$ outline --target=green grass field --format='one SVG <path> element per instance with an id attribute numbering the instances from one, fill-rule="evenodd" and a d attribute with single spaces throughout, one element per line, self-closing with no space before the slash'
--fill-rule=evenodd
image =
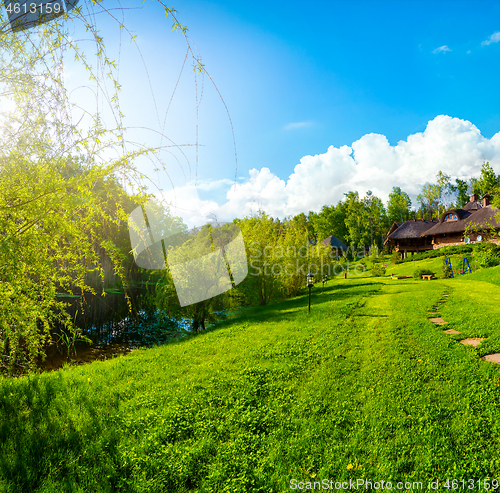
<path id="1" fill-rule="evenodd" d="M 417 481 L 500 478 L 500 366 L 479 359 L 481 355 L 500 352 L 500 266 L 450 280 L 421 281 L 363 277 L 331 280 L 325 289 L 313 287 L 312 312 L 308 316 L 306 295 L 276 305 L 265 307 L 190 339 L 147 350 L 137 350 L 126 356 L 45 374 L 0 381 L 0 492 L 288 492 L 292 484 L 329 480 Z M 387 274 L 412 275 L 417 262 L 388 267 Z M 478 348 L 467 347 L 458 342 L 465 337 L 485 337 Z M 430 312 L 440 314 L 449 324 L 439 327 L 427 320 Z M 435 264 L 440 273 L 441 259 L 418 262 L 419 267 Z M 462 333 L 451 336 L 443 333 L 443 328 L 453 328 Z"/>

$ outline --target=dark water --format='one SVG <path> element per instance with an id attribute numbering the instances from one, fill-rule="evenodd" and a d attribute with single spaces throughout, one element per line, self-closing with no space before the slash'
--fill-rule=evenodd
<path id="1" fill-rule="evenodd" d="M 146 309 L 138 305 L 137 300 L 140 293 L 131 293 L 128 303 L 123 292 L 107 292 L 104 296 L 87 293 L 81 297 L 60 296 L 58 300 L 67 303 L 67 311 L 71 317 L 75 326 L 81 329 L 82 334 L 90 338 L 95 345 L 103 345 L 127 343 L 137 346 L 146 346 L 163 343 L 183 332 L 184 325 L 163 316 L 154 308 Z M 63 328 L 59 327 L 55 330 L 60 332 Z"/>

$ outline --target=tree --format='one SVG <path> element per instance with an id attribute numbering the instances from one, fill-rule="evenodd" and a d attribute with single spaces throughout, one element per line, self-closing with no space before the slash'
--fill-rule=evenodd
<path id="1" fill-rule="evenodd" d="M 423 186 L 422 193 L 417 196 L 417 200 L 420 204 L 420 212 L 423 218 L 431 220 L 438 215 L 439 209 L 439 198 L 441 194 L 441 191 L 439 186 L 435 184 L 429 184 L 429 183 Z"/>
<path id="2" fill-rule="evenodd" d="M 345 194 L 346 211 L 345 224 L 347 228 L 348 232 L 347 238 L 354 251 L 359 246 L 363 247 L 369 244 L 370 239 L 369 220 L 369 212 L 362 201 L 359 198 L 358 192 L 353 192 L 351 191 Z"/>
<path id="3" fill-rule="evenodd" d="M 332 235 L 338 238 L 345 243 L 349 242 L 347 239 L 348 231 L 345 223 L 346 211 L 346 203 L 340 200 L 336 205 L 324 205 L 319 213 L 309 212 L 309 221 L 313 229 L 315 238 L 319 241 L 321 241 Z"/>
<path id="4" fill-rule="evenodd" d="M 368 222 L 370 231 L 370 239 L 371 245 L 375 244 L 380 247 L 382 246 L 384 236 L 388 229 L 388 219 L 386 210 L 381 199 L 373 195 L 371 191 L 368 191 L 364 200 L 364 204 L 369 214 L 369 218 Z"/>
<path id="5" fill-rule="evenodd" d="M 439 200 L 443 207 L 442 207 L 440 211 L 441 213 L 448 209 L 451 204 L 451 196 L 456 192 L 456 188 L 452 185 L 450 176 L 446 174 L 441 171 L 437 172 L 437 184 L 440 191 L 440 195 Z"/>
<path id="6" fill-rule="evenodd" d="M 156 305 L 163 313 L 180 321 L 191 318 L 191 330 L 197 332 L 206 328 L 206 323 L 224 318 L 230 295 L 226 290 L 232 286 L 228 276 L 219 276 L 220 272 L 228 273 L 228 266 L 221 250 L 217 249 L 218 239 L 224 238 L 225 232 L 231 228 L 231 224 L 224 225 L 215 232 L 213 226 L 206 224 L 200 229 L 183 234 L 183 241 L 170 245 L 166 252 L 168 261 L 165 270 L 161 271 L 160 279 L 157 283 L 154 297 Z M 218 256 L 218 261 L 214 262 L 214 251 Z M 230 237 L 226 241 L 222 240 L 223 245 L 229 243 Z"/>
<path id="7" fill-rule="evenodd" d="M 402 223 L 408 220 L 410 216 L 411 208 L 411 200 L 406 192 L 402 191 L 400 187 L 393 187 L 392 191 L 389 195 L 388 208 L 388 215 L 389 223 L 398 222 Z"/>
<path id="8" fill-rule="evenodd" d="M 463 208 L 469 201 L 470 196 L 469 195 L 469 184 L 464 180 L 458 178 L 455 180 L 456 186 L 455 184 L 455 189 L 457 193 L 457 200 L 456 204 L 457 208 Z"/>
<path id="9" fill-rule="evenodd" d="M 80 8 L 71 13 L 72 20 L 84 23 L 97 48 L 97 69 L 93 68 L 65 27 L 68 17 L 62 16 L 47 23 L 40 29 L 19 34 L 4 29 L 0 41 L 0 94 L 15 105 L 14 110 L 4 115 L 5 122 L 0 128 L 0 364 L 11 371 L 35 366 L 37 359 L 44 357 L 46 345 L 51 342 L 55 323 L 62 324 L 72 339 L 82 336 L 73 325 L 57 295 L 61 291 L 81 293 L 95 289 L 85 281 L 89 267 L 102 275 L 102 250 L 112 259 L 115 272 L 127 283 L 123 275 L 126 259 L 123 250 L 128 240 L 124 235 L 129 205 L 137 206 L 147 200 L 145 177 L 134 166 L 135 159 L 141 155 L 153 155 L 153 149 L 127 150 L 119 101 L 119 86 L 114 62 L 107 57 L 103 39 Z M 115 119 L 115 128 L 106 127 L 99 112 L 86 114 L 87 125 L 72 116 L 81 112 L 70 103 L 64 84 L 63 57 L 69 53 L 87 70 Z M 120 181 L 135 191 L 133 195 L 126 193 Z M 174 18 L 174 25 L 186 33 Z M 167 14 L 173 14 L 172 9 L 164 8 Z"/>
<path id="10" fill-rule="evenodd" d="M 472 184 L 472 192 L 482 198 L 485 194 L 489 194 L 491 199 L 496 199 L 494 198 L 498 195 L 497 191 L 500 185 L 500 177 L 496 175 L 495 171 L 494 171 L 489 162 L 483 162 L 479 179 L 475 179 Z"/>

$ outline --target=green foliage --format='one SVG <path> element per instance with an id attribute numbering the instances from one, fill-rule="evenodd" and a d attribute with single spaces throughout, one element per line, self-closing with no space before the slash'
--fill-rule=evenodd
<path id="1" fill-rule="evenodd" d="M 95 25 L 91 5 L 85 14 L 80 7 L 33 30 L 16 33 L 4 28 L 0 42 L 0 74 L 3 95 L 14 108 L 3 112 L 0 135 L 0 368 L 11 372 L 33 369 L 55 336 L 69 346 L 83 337 L 67 315 L 65 303 L 57 301 L 57 293 L 79 293 L 102 291 L 111 285 L 125 290 L 137 269 L 133 266 L 126 218 L 133 208 L 146 201 L 146 178 L 133 164 L 140 155 L 158 158 L 157 149 L 142 148 L 128 152 L 119 100 L 118 66 L 107 55 L 103 39 Z M 64 58 L 75 58 L 75 70 L 85 69 L 99 103 L 99 111 L 92 112 L 78 107 L 71 102 L 64 83 Z M 86 29 L 95 44 L 95 66 L 87 59 L 68 29 L 67 22 L 73 22 Z M 115 127 L 107 127 L 102 117 L 106 112 Z M 127 183 L 133 195 L 125 192 L 123 183 Z M 55 325 L 63 329 L 54 335 Z M 174 10 L 168 9 L 175 21 Z"/>
<path id="2" fill-rule="evenodd" d="M 417 196 L 417 200 L 420 204 L 420 211 L 422 218 L 427 220 L 431 220 L 437 216 L 439 212 L 439 201 L 441 194 L 441 188 L 436 184 L 432 184 L 428 183 L 422 188 L 422 192 Z"/>
<path id="3" fill-rule="evenodd" d="M 313 231 L 313 236 L 319 241 L 321 241 L 332 235 L 338 238 L 346 244 L 348 243 L 347 235 L 349 234 L 345 223 L 346 211 L 346 204 L 340 200 L 337 205 L 323 206 L 322 210 L 318 213 L 313 212 L 309 212 L 308 221 Z"/>
<path id="4" fill-rule="evenodd" d="M 7 370 L 34 367 L 36 358 L 43 358 L 45 346 L 52 341 L 51 330 L 56 322 L 63 327 L 64 334 L 59 335 L 61 341 L 73 341 L 84 338 L 66 315 L 64 303 L 57 301 L 56 292 L 82 293 L 105 287 L 106 278 L 102 263 L 105 257 L 114 265 L 114 271 L 126 285 L 123 258 L 130 245 L 124 236 L 126 209 L 133 201 L 102 167 L 75 159 L 49 158 L 29 159 L 13 151 L 0 159 L 0 229 L 3 233 L 0 244 L 0 264 L 2 268 L 0 276 L 0 313 L 2 366 Z M 96 272 L 94 287 L 87 283 L 90 271 Z"/>
<path id="5" fill-rule="evenodd" d="M 451 182 L 450 176 L 446 174 L 441 171 L 439 171 L 436 176 L 437 180 L 437 184 L 439 188 L 440 192 L 439 201 L 440 199 L 440 205 L 438 213 L 439 215 L 449 209 L 451 205 L 451 197 L 457 190 L 455 186 Z"/>
<path id="6" fill-rule="evenodd" d="M 272 306 L 261 307 L 202 335 L 186 337 L 180 341 L 111 360 L 46 374 L 0 381 L 0 420 L 5 431 L 0 440 L 0 474 L 3 490 L 42 493 L 61 491 L 234 491 L 281 491 L 293 476 L 302 481 L 311 481 L 323 475 L 347 482 L 361 474 L 375 482 L 390 477 L 403 481 L 431 481 L 437 477 L 498 477 L 497 446 L 490 433 L 500 418 L 499 369 L 477 357 L 499 351 L 500 296 L 496 287 L 500 280 L 498 267 L 450 281 L 412 283 L 364 278 L 326 287 L 324 294 L 314 290 L 311 314 L 307 314 L 307 295 Z M 435 306 L 446 321 L 461 334 L 445 335 L 426 319 Z M 487 337 L 478 348 L 465 347 L 457 341 L 466 337 Z M 378 447 L 369 450 L 359 445 L 374 440 Z"/>
<path id="7" fill-rule="evenodd" d="M 457 208 L 462 208 L 468 203 L 470 198 L 469 193 L 469 184 L 464 180 L 458 178 L 455 180 L 456 186 L 455 184 L 455 189 L 457 193 Z"/>
<path id="8" fill-rule="evenodd" d="M 369 256 L 369 260 L 373 263 L 378 263 L 382 261 L 382 259 L 380 256 L 380 254 L 378 246 L 375 244 L 373 244 L 370 250 L 371 251 L 371 255 Z"/>
<path id="9" fill-rule="evenodd" d="M 411 200 L 406 192 L 402 191 L 400 187 L 393 187 L 392 191 L 389 195 L 388 208 L 388 216 L 389 224 L 392 224 L 394 222 L 399 222 L 403 223 L 409 219 L 411 210 Z"/>
<path id="10" fill-rule="evenodd" d="M 400 260 L 396 261 L 397 264 L 409 262 L 419 261 L 424 259 L 435 258 L 443 256 L 447 256 L 457 254 L 461 254 L 468 253 L 474 251 L 477 245 L 467 245 L 456 245 L 430 250 L 416 254 Z"/>
<path id="11" fill-rule="evenodd" d="M 486 194 L 490 194 L 490 199 L 495 199 L 497 195 L 496 191 L 500 184 L 500 177 L 496 175 L 495 171 L 494 171 L 489 162 L 484 162 L 481 169 L 481 173 L 479 179 L 473 180 L 472 185 L 472 189 L 473 193 L 477 195 L 480 199 Z"/>
<path id="12" fill-rule="evenodd" d="M 385 275 L 386 273 L 386 268 L 384 267 L 380 264 L 376 264 L 372 266 L 371 272 L 372 276 L 376 277 L 380 277 Z"/>
<path id="13" fill-rule="evenodd" d="M 358 192 L 351 192 L 346 193 L 345 205 L 346 209 L 344 221 L 348 231 L 347 238 L 349 244 L 355 249 L 376 243 L 378 245 L 383 244 L 383 238 L 388 228 L 388 223 L 386 211 L 380 198 L 373 195 L 369 190 L 364 198 L 360 200 Z"/>
<path id="14" fill-rule="evenodd" d="M 447 279 L 452 277 L 452 273 L 451 271 L 450 264 L 446 262 L 446 258 L 444 257 L 443 256 L 442 265 L 442 278 Z"/>
<path id="15" fill-rule="evenodd" d="M 500 247 L 492 243 L 481 243 L 479 247 L 475 249 L 474 258 L 478 265 L 483 268 L 496 266 L 500 264 Z"/>
<path id="16" fill-rule="evenodd" d="M 423 279 L 422 278 L 422 276 L 425 275 L 430 275 L 434 274 L 434 272 L 428 269 L 422 268 L 417 268 L 413 273 L 413 278 L 417 280 Z"/>
<path id="17" fill-rule="evenodd" d="M 401 254 L 399 251 L 395 250 L 394 250 L 391 256 L 391 263 L 395 263 L 394 264 L 398 263 L 401 259 Z"/>

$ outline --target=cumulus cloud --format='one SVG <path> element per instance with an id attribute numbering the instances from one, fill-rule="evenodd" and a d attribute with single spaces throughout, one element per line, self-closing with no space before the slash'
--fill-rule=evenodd
<path id="1" fill-rule="evenodd" d="M 255 214 L 260 208 L 275 217 L 282 218 L 302 212 L 319 211 L 323 205 L 336 204 L 349 191 L 358 191 L 361 197 L 369 190 L 386 202 L 393 186 L 399 186 L 414 199 L 425 183 L 434 181 L 439 169 L 453 178 L 465 179 L 479 175 L 482 163 L 488 160 L 498 174 L 500 170 L 500 131 L 489 140 L 482 136 L 478 128 L 469 121 L 441 115 L 429 121 L 424 131 L 414 134 L 392 146 L 384 135 L 372 133 L 363 136 L 349 146 L 345 145 L 338 148 L 330 146 L 324 154 L 303 156 L 287 180 L 280 179 L 267 167 L 250 170 L 248 179 L 242 183 L 232 184 L 223 201 L 200 200 L 194 196 L 194 186 L 176 190 L 176 196 L 186 198 L 184 207 L 192 211 L 191 221 L 203 220 L 203 214 L 214 213 L 219 221 L 229 221 L 234 218 Z M 228 182 L 224 180 L 227 191 Z"/>
<path id="2" fill-rule="evenodd" d="M 444 53 L 453 51 L 446 45 L 444 45 L 442 46 L 437 48 L 433 50 L 433 54 Z"/>
<path id="3" fill-rule="evenodd" d="M 302 121 L 304 122 L 300 122 L 288 123 L 288 124 L 284 126 L 284 130 L 292 130 L 300 128 L 309 127 L 312 125 L 312 122 L 306 121 Z"/>
<path id="4" fill-rule="evenodd" d="M 484 47 L 484 45 L 489 45 L 500 41 L 500 31 L 497 31 L 490 36 L 488 40 L 486 40 L 481 43 Z"/>

